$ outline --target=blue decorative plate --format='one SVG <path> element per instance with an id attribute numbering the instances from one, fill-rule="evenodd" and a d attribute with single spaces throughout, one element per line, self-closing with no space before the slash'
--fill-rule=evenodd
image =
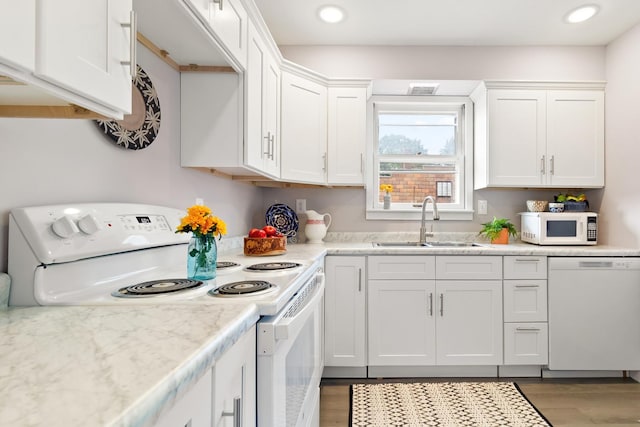
<path id="1" fill-rule="evenodd" d="M 288 241 L 293 242 L 297 242 L 297 235 L 299 224 L 298 218 L 294 210 L 293 210 L 288 206 L 284 204 L 274 204 L 267 209 L 265 217 L 266 224 L 274 227 L 281 233 L 286 236 Z"/>

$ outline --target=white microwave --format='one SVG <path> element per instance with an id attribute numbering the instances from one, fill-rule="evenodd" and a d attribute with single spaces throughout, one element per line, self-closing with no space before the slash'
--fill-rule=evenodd
<path id="1" fill-rule="evenodd" d="M 591 212 L 565 212 L 561 213 L 541 212 L 524 212 L 519 214 L 521 215 L 521 241 L 541 245 L 597 245 L 597 220 L 598 214 Z"/>

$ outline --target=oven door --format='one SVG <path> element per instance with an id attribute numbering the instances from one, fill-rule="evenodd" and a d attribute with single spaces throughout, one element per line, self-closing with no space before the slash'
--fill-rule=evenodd
<path id="1" fill-rule="evenodd" d="M 258 323 L 257 353 L 258 427 L 301 426 L 319 426 L 319 386 L 324 363 L 322 343 L 323 327 L 324 275 L 321 268 L 312 276 L 279 314 L 262 318 Z"/>

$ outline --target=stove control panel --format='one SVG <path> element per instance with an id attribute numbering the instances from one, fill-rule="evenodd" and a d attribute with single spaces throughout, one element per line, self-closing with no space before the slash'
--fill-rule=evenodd
<path id="1" fill-rule="evenodd" d="M 174 233 L 185 212 L 177 209 L 151 205 L 112 203 L 57 205 L 12 209 L 10 227 L 18 228 L 20 232 L 13 235 L 25 240 L 40 263 L 47 264 L 71 261 L 98 256 L 154 247 L 187 243 L 190 237 L 190 233 Z"/>

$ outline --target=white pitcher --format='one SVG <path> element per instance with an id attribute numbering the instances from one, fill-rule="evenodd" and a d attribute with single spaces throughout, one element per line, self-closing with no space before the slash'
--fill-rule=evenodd
<path id="1" fill-rule="evenodd" d="M 307 221 L 305 227 L 305 235 L 307 239 L 307 243 L 322 243 L 332 220 L 331 215 L 327 213 L 323 214 L 320 214 L 313 210 L 307 210 L 305 213 L 307 217 Z M 328 222 L 325 220 L 328 216 Z"/>

